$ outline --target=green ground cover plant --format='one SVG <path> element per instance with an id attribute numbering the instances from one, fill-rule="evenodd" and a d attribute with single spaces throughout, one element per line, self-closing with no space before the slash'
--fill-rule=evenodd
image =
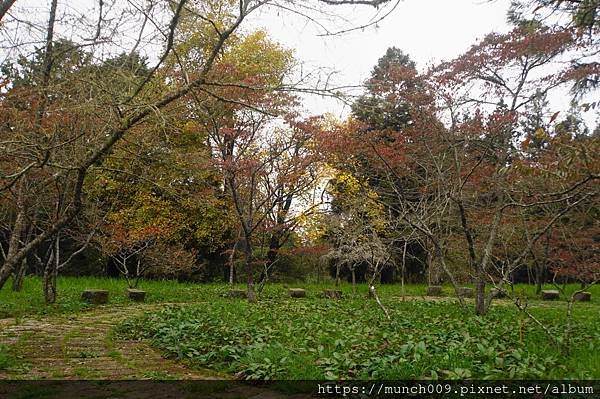
<path id="1" fill-rule="evenodd" d="M 543 331 L 508 301 L 499 302 L 488 315 L 483 317 L 465 313 L 454 301 L 403 301 L 397 295 L 397 286 L 383 288 L 381 295 L 390 312 L 391 322 L 387 321 L 375 302 L 360 294 L 338 301 L 318 298 L 316 290 L 309 290 L 308 298 L 296 300 L 287 298 L 282 287 L 270 287 L 258 304 L 216 296 L 213 300 L 200 304 L 168 306 L 162 310 L 127 320 L 118 327 L 118 333 L 128 338 L 147 339 L 169 356 L 178 358 L 194 366 L 211 368 L 249 379 L 405 379 L 420 378 L 535 379 L 600 378 L 600 360 L 596 354 L 600 347 L 599 312 L 596 304 L 575 304 L 572 338 L 559 349 L 553 345 Z M 531 302 L 528 310 L 546 326 L 560 341 L 564 331 L 566 303 Z"/>

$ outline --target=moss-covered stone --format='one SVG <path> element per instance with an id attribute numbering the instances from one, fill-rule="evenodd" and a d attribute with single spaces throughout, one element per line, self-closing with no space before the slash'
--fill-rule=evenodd
<path id="1" fill-rule="evenodd" d="M 543 290 L 541 293 L 541 298 L 544 300 L 558 300 L 559 298 L 559 291 L 555 290 Z"/>
<path id="2" fill-rule="evenodd" d="M 591 301 L 591 293 L 589 292 L 579 292 L 573 295 L 573 299 L 574 301 L 583 302 L 587 302 Z"/>
<path id="3" fill-rule="evenodd" d="M 304 289 L 298 288 L 290 288 L 288 291 L 290 297 L 295 298 L 302 298 L 306 297 L 306 292 Z"/>
<path id="4" fill-rule="evenodd" d="M 81 296 L 81 300 L 88 303 L 93 304 L 104 304 L 108 303 L 109 295 L 109 290 L 93 289 L 87 289 L 82 292 Z"/>
<path id="5" fill-rule="evenodd" d="M 146 291 L 141 290 L 137 289 L 131 289 L 131 288 L 126 290 L 127 297 L 132 300 L 138 302 L 144 302 L 145 300 L 146 295 Z"/>

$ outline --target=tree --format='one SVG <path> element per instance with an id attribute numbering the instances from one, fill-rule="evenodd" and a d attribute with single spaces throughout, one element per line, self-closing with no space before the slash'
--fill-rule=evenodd
<path id="1" fill-rule="evenodd" d="M 550 68 L 558 57 L 576 47 L 577 38 L 567 32 L 553 32 L 545 28 L 533 31 L 523 28 L 517 28 L 508 35 L 489 35 L 479 46 L 475 46 L 462 57 L 442 68 L 450 67 L 451 72 L 438 75 L 442 83 L 451 82 L 446 101 L 449 106 L 451 129 L 456 132 L 465 132 L 472 135 L 467 144 L 472 143 L 481 147 L 473 154 L 458 151 L 460 147 L 454 146 L 456 184 L 452 198 L 458 206 L 462 227 L 469 250 L 471 264 L 475 267 L 477 278 L 477 294 L 476 309 L 480 314 L 487 312 L 491 298 L 484 302 L 484 287 L 495 244 L 502 225 L 503 217 L 514 208 L 533 208 L 541 205 L 552 191 L 545 187 L 526 196 L 517 188 L 521 180 L 519 173 L 520 155 L 514 143 L 523 137 L 517 128 L 518 120 L 529 117 L 523 108 L 539 97 L 539 92 L 545 93 L 567 82 L 568 72 L 560 71 L 538 78 L 535 72 L 542 67 Z M 460 91 L 461 82 L 479 82 L 483 84 L 480 89 L 483 94 L 477 101 L 468 96 L 449 104 L 450 90 Z M 506 279 L 528 253 L 530 248 L 556 220 L 552 220 L 534 235 L 522 251 L 500 274 Z M 564 195 L 556 195 L 553 201 L 564 205 L 554 216 L 572 209 L 575 203 L 594 195 L 583 190 Z M 490 223 L 486 228 L 486 237 L 482 243 L 482 251 L 479 256 L 476 242 L 480 236 L 470 218 L 477 214 L 482 218 L 488 209 L 495 209 L 494 213 L 488 213 Z M 463 104 L 475 104 L 479 107 L 500 103 L 487 117 L 482 114 L 482 108 L 476 109 L 470 118 L 457 119 L 458 110 L 466 113 Z M 474 196 L 475 202 L 465 202 L 465 189 L 482 177 L 480 171 L 486 174 L 485 186 L 477 185 L 478 194 Z M 486 197 L 490 199 L 480 211 L 468 210 Z M 571 180 L 565 187 L 581 188 L 578 181 Z M 592 174 L 580 180 L 596 179 Z M 468 160 L 474 154 L 476 158 Z"/>
<path id="2" fill-rule="evenodd" d="M 572 83 L 572 65 L 564 68 L 563 57 L 576 59 L 581 56 L 578 36 L 566 31 L 556 31 L 546 28 L 519 27 L 506 34 L 491 34 L 454 61 L 442 64 L 419 76 L 407 68 L 381 89 L 382 95 L 391 92 L 388 101 L 406 105 L 409 116 L 405 126 L 381 130 L 353 120 L 334 131 L 333 136 L 343 137 L 341 146 L 371 168 L 368 178 L 385 183 L 377 185 L 379 194 L 393 217 L 400 221 L 396 226 L 408 226 L 433 248 L 434 262 L 439 264 L 456 288 L 456 281 L 447 264 L 448 260 L 465 260 L 477 287 L 476 312 L 485 315 L 493 297 L 484 295 L 486 283 L 508 283 L 512 274 L 522 266 L 534 246 L 561 217 L 581 207 L 592 206 L 597 200 L 597 181 L 599 176 L 593 165 L 593 157 L 585 149 L 560 140 L 553 140 L 554 147 L 540 150 L 534 161 L 519 148 L 528 134 L 520 128 L 535 121 L 527 107 L 542 98 L 545 94 Z M 534 232 L 523 228 L 533 217 L 552 204 L 551 211 Z M 535 179 L 531 176 L 547 176 L 555 165 L 565 165 L 564 173 L 553 180 Z M 566 165 L 585 151 L 584 162 L 573 170 Z M 513 251 L 506 252 L 510 242 L 517 244 Z M 542 121 L 557 119 L 555 112 Z M 539 128 L 546 124 L 538 121 L 537 134 L 541 134 Z M 355 139 L 356 132 L 361 132 L 360 140 Z"/>
<path id="3" fill-rule="evenodd" d="M 377 200 L 377 193 L 368 188 L 368 183 L 359 181 L 355 176 L 338 170 L 335 177 L 328 182 L 328 192 L 332 197 L 330 215 L 327 221 L 328 229 L 326 235 L 331 244 L 331 248 L 324 258 L 333 262 L 336 266 L 336 285 L 339 284 L 340 268 L 345 265 L 350 271 L 353 290 L 355 292 L 356 280 L 356 269 L 359 265 L 367 263 L 371 266 L 371 280 L 379 276 L 381 271 L 378 267 L 377 274 L 373 269 L 374 265 L 368 262 L 373 252 L 381 253 L 382 248 L 371 248 L 371 244 L 375 245 L 375 241 L 381 242 L 380 237 L 386 234 L 386 220 L 384 207 Z M 382 267 L 388 262 L 381 263 Z"/>
<path id="4" fill-rule="evenodd" d="M 352 104 L 353 115 L 359 120 L 368 124 L 368 129 L 384 130 L 389 129 L 398 131 L 407 124 L 410 119 L 408 111 L 408 104 L 400 102 L 394 95 L 396 91 L 400 89 L 399 85 L 411 86 L 417 83 L 415 79 L 410 79 L 410 75 L 416 76 L 416 65 L 409 57 L 396 47 L 387 48 L 386 54 L 379 59 L 378 63 L 371 72 L 371 77 L 366 83 L 368 94 L 359 97 L 356 102 Z"/>
<path id="5" fill-rule="evenodd" d="M 353 126 L 347 126 L 356 140 L 368 143 L 372 140 L 378 147 L 395 146 L 396 133 L 412 123 L 410 114 L 411 104 L 401 98 L 400 93 L 408 91 L 426 90 L 419 79 L 415 63 L 398 48 L 392 47 L 387 50 L 385 55 L 381 57 L 371 72 L 371 78 L 365 83 L 367 93 L 352 104 Z M 340 151 L 339 163 L 333 163 L 337 169 L 354 176 L 371 190 L 378 194 L 378 198 L 387 209 L 387 213 L 393 213 L 398 206 L 386 172 L 381 169 L 380 160 L 362 154 L 362 150 L 370 151 L 367 147 L 359 151 L 355 157 L 343 156 L 347 143 L 342 143 L 336 151 Z M 398 226 L 396 231 L 405 238 L 412 237 L 409 244 L 405 242 L 410 258 L 424 261 L 426 249 L 415 235 Z M 404 174 L 400 181 L 392 182 L 391 185 L 402 185 L 404 190 L 418 191 L 415 186 L 416 180 L 409 180 Z M 398 236 L 397 246 L 405 248 L 401 240 Z M 397 264 L 401 263 L 401 259 L 395 259 Z M 333 137 L 326 140 L 333 142 Z M 404 251 L 394 251 L 399 254 Z M 435 268 L 429 267 L 430 272 Z"/>
<path id="6" fill-rule="evenodd" d="M 572 25 L 579 29 L 586 30 L 591 34 L 597 33 L 600 26 L 600 2 L 596 0 L 513 0 L 508 14 L 510 22 L 518 23 L 531 16 L 540 19 L 547 19 L 556 14 L 566 14 L 570 17 Z"/>
<path id="7" fill-rule="evenodd" d="M 274 264 L 276 256 L 292 226 L 289 219 L 292 203 L 317 180 L 310 172 L 313 159 L 306 146 L 310 138 L 309 125 L 296 124 L 281 131 L 271 125 L 270 117 L 262 113 L 240 111 L 236 116 L 232 127 L 212 125 L 210 134 L 215 149 L 216 161 L 224 176 L 225 193 L 230 196 L 238 221 L 242 240 L 248 290 L 248 299 L 254 302 L 254 265 L 255 260 L 254 247 L 260 247 L 258 236 L 261 232 L 268 234 L 267 260 L 270 267 Z"/>
<path id="8" fill-rule="evenodd" d="M 3 119 L 1 135 L 3 161 L 11 159 L 19 162 L 3 163 L 0 190 L 4 192 L 20 185 L 26 179 L 36 182 L 40 187 L 51 187 L 58 182 L 64 182 L 63 199 L 61 207 L 42 229 L 35 232 L 27 243 L 20 244 L 19 239 L 26 215 L 18 211 L 13 230 L 14 236 L 0 271 L 0 289 L 23 260 L 43 243 L 52 238 L 77 218 L 83 208 L 83 187 L 88 173 L 103 162 L 114 146 L 135 127 L 152 115 L 187 96 L 209 92 L 218 84 L 223 75 L 215 74 L 214 68 L 234 34 L 249 14 L 264 6 L 266 2 L 247 0 L 220 2 L 203 2 L 199 8 L 190 8 L 186 0 L 166 4 L 159 12 L 152 14 L 152 8 L 162 3 L 150 3 L 150 8 L 142 12 L 133 4 L 125 4 L 112 8 L 108 14 L 102 12 L 102 4 L 97 18 L 85 14 L 69 15 L 82 23 L 71 26 L 73 36 L 89 38 L 86 48 L 99 48 L 108 42 L 129 47 L 127 53 L 139 51 L 144 42 L 164 47 L 159 60 L 143 79 L 131 81 L 127 88 L 127 98 L 121 101 L 122 87 L 98 79 L 82 80 L 76 71 L 66 71 L 66 79 L 74 79 L 73 92 L 67 96 L 60 95 L 63 89 L 53 72 L 55 57 L 54 44 L 63 33 L 56 29 L 59 5 L 57 1 L 51 1 L 48 24 L 38 31 L 44 32 L 44 67 L 41 72 L 41 85 L 24 90 L 13 86 L 11 81 L 3 81 L 1 104 Z M 181 16 L 188 11 L 201 19 L 204 31 L 203 50 L 194 74 L 184 74 L 167 80 L 167 91 L 156 89 L 165 86 L 154 84 L 162 78 L 157 72 L 173 50 Z M 24 197 L 36 199 L 39 192 L 25 192 L 14 202 L 17 208 L 26 202 Z M 18 17 L 11 21 L 4 20 L 0 31 L 2 35 L 22 18 Z M 0 18 L 14 8 L 15 1 L 2 2 Z M 12 47 L 25 52 L 27 45 L 17 31 L 17 44 Z M 130 33 L 128 26 L 138 29 L 138 39 L 132 42 L 126 38 Z M 270 6 L 288 9 L 294 4 L 273 2 Z M 350 1 L 323 1 L 327 5 L 355 4 Z M 388 1 L 376 0 L 356 4 L 383 5 Z M 62 127 L 67 120 L 72 127 L 66 136 Z M 216 19 L 226 11 L 230 17 L 220 20 Z M 99 91 L 89 90 L 90 83 Z M 54 95 L 58 95 L 60 101 L 54 101 Z M 120 26 L 111 26 L 117 20 Z"/>

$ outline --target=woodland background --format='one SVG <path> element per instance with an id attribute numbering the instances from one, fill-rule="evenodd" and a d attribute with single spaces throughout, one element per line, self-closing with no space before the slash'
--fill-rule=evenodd
<path id="1" fill-rule="evenodd" d="M 313 21 L 345 4 L 372 5 L 389 11 L 395 2 L 318 0 L 310 2 L 241 0 L 92 2 L 89 14 L 51 0 L 46 13 L 28 14 L 18 1 L 3 0 L 0 5 L 3 58 L 0 79 L 0 242 L 1 246 L 0 289 L 21 289 L 23 279 L 32 274 L 43 276 L 43 295 L 48 304 L 57 300 L 57 275 L 124 276 L 132 287 L 143 277 L 198 281 L 245 281 L 249 300 L 256 300 L 255 285 L 271 281 L 322 281 L 411 282 L 476 284 L 476 312 L 486 314 L 493 297 L 485 295 L 485 286 L 506 287 L 514 283 L 577 282 L 584 288 L 600 280 L 599 177 L 600 127 L 586 115 L 598 115 L 600 3 L 596 0 L 572 1 L 515 0 L 508 17 L 514 28 L 509 33 L 491 33 L 459 57 L 421 71 L 402 49 L 390 48 L 375 65 L 360 97 L 351 97 L 308 74 L 299 74 L 293 51 L 282 47 L 264 31 L 245 30 L 244 19 L 258 9 L 298 13 Z M 305 93 L 334 96 L 351 105 L 352 114 L 342 121 L 330 115 L 307 116 L 301 107 Z M 569 97 L 570 107 L 557 109 L 551 97 Z"/>

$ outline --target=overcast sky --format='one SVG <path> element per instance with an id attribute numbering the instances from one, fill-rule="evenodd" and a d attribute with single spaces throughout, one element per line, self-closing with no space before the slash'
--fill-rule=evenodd
<path id="1" fill-rule="evenodd" d="M 451 59 L 461 54 L 479 39 L 491 32 L 506 32 L 509 28 L 506 22 L 506 14 L 510 0 L 498 0 L 491 2 L 484 0 L 403 0 L 393 12 L 375 27 L 331 37 L 319 37 L 318 33 L 322 33 L 314 23 L 308 23 L 300 17 L 292 17 L 288 15 L 272 13 L 259 15 L 253 19 L 253 25 L 264 27 L 272 37 L 287 47 L 295 49 L 296 57 L 307 64 L 306 69 L 322 66 L 334 69 L 340 73 L 335 77 L 338 84 L 359 84 L 367 78 L 372 68 L 388 47 L 395 46 L 408 53 L 421 70 L 431 62 Z M 305 104 L 311 113 L 331 112 L 339 117 L 345 113 L 342 105 L 333 100 L 320 100 L 312 98 Z M 349 7 L 344 10 L 349 18 L 354 20 L 358 23 L 373 15 L 373 9 L 365 7 Z"/>
<path id="2" fill-rule="evenodd" d="M 324 68 L 330 71 L 337 71 L 332 83 L 341 86 L 362 84 L 369 75 L 372 68 L 389 47 L 396 46 L 409 55 L 422 71 L 429 64 L 455 58 L 487 34 L 493 32 L 507 32 L 510 28 L 505 21 L 510 0 L 402 0 L 389 16 L 374 26 L 344 34 L 331 36 L 319 36 L 323 31 L 318 25 L 297 15 L 278 11 L 268 7 L 262 7 L 245 22 L 245 31 L 262 28 L 269 32 L 271 38 L 288 48 L 294 49 L 296 58 L 303 63 L 303 72 Z M 323 7 L 333 14 L 343 16 L 347 22 L 342 22 L 341 17 L 328 22 L 324 17 L 319 20 L 332 30 L 359 26 L 377 14 L 374 8 L 363 6 Z M 304 106 L 309 114 L 331 113 L 341 118 L 347 115 L 349 109 L 337 100 L 312 96 L 304 98 Z M 63 0 L 60 4 L 61 8 L 80 6 L 84 9 L 95 3 L 90 0 Z M 556 95 L 550 100 L 560 109 L 569 109 L 568 95 Z M 24 0 L 19 3 L 35 14 L 41 0 Z M 591 127 L 599 114 L 590 111 L 584 117 Z M 296 6 L 316 3 L 298 0 Z M 95 18 L 96 12 L 90 8 L 91 19 Z M 311 17 L 319 18 L 317 13 L 311 12 Z M 40 13 L 40 17 L 46 18 L 45 13 Z M 389 10 L 389 6 L 383 8 L 383 12 Z"/>

